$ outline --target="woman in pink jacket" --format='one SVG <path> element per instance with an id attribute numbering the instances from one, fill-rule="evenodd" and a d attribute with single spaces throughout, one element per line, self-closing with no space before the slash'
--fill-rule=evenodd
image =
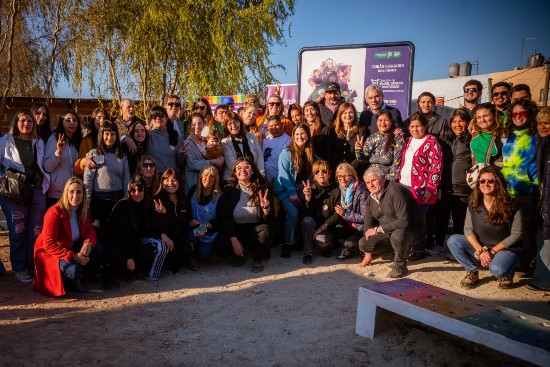
<path id="1" fill-rule="evenodd" d="M 443 156 L 441 147 L 436 137 L 426 133 L 428 121 L 423 114 L 417 112 L 409 118 L 410 123 L 409 128 L 411 136 L 407 141 L 404 147 L 400 165 L 399 178 L 399 182 L 410 190 L 417 201 L 421 215 L 424 217 L 428 210 L 429 206 L 436 203 L 438 196 L 438 189 L 441 181 L 441 177 L 443 169 Z M 426 256 L 417 256 L 426 252 L 426 241 L 424 240 L 413 247 L 413 251 L 411 259 L 421 258 Z"/>

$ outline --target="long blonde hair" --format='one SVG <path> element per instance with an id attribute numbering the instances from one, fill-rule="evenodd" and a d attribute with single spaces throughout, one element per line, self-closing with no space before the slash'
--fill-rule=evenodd
<path id="1" fill-rule="evenodd" d="M 219 174 L 217 168 L 211 165 L 205 167 L 199 172 L 196 189 L 195 198 L 199 203 L 202 196 L 203 189 L 202 184 L 202 179 L 203 175 L 208 174 L 212 174 L 215 179 L 214 184 L 212 188 L 211 195 L 211 202 L 215 202 L 221 193 L 219 182 Z"/>
<path id="2" fill-rule="evenodd" d="M 290 152 L 290 156 L 294 170 L 298 173 L 302 172 L 302 168 L 305 168 L 305 173 L 310 174 L 314 159 L 313 148 L 311 139 L 311 135 L 309 127 L 306 123 L 298 123 L 294 128 L 292 132 L 292 136 L 288 147 Z M 295 131 L 300 128 L 306 132 L 308 139 L 303 149 L 300 149 L 295 143 L 294 137 Z"/>
<path id="3" fill-rule="evenodd" d="M 88 216 L 88 204 L 87 200 L 86 188 L 82 180 L 74 176 L 68 179 L 64 187 L 63 192 L 61 197 L 58 201 L 58 205 L 66 211 L 70 215 L 71 207 L 69 203 L 68 194 L 69 188 L 71 184 L 75 183 L 81 186 L 83 193 L 83 198 L 81 203 L 77 209 L 77 217 L 79 223 L 83 223 L 87 220 Z"/>

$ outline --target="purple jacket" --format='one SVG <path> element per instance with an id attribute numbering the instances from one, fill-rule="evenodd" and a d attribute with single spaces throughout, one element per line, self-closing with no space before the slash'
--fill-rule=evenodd
<path id="1" fill-rule="evenodd" d="M 363 232 L 364 222 L 365 217 L 367 200 L 370 194 L 364 183 L 360 181 L 353 196 L 352 206 L 349 213 L 346 213 L 343 218 L 334 212 L 332 216 L 327 219 L 325 223 L 329 228 L 339 223 L 346 222 L 355 228 L 359 231 Z M 330 197 L 331 208 L 333 208 L 337 205 L 342 206 L 341 201 L 341 190 L 333 190 Z"/>

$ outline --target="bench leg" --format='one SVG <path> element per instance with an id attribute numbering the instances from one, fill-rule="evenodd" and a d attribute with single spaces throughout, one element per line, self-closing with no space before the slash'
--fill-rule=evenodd
<path id="1" fill-rule="evenodd" d="M 358 335 L 372 339 L 381 333 L 391 328 L 396 320 L 396 315 L 393 313 L 375 305 L 374 303 L 366 302 L 358 302 L 356 325 L 356 332 Z"/>

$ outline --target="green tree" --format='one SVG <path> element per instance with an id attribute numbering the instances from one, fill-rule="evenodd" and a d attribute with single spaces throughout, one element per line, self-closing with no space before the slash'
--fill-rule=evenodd
<path id="1" fill-rule="evenodd" d="M 89 0 L 85 10 L 79 14 L 72 53 L 75 58 L 72 64 L 71 72 L 77 89 L 82 87 L 84 81 L 89 80 L 92 88 L 100 84 L 103 91 L 109 92 L 119 100 L 125 95 L 136 95 L 143 100 L 141 107 L 143 113 L 149 109 L 152 103 L 159 103 L 167 94 L 176 93 L 187 99 L 192 99 L 199 95 L 236 93 L 255 90 L 273 80 L 272 70 L 283 66 L 273 64 L 269 58 L 271 48 L 276 44 L 284 44 L 288 18 L 294 14 L 294 0 L 216 0 L 201 2 L 194 0 L 184 0 L 177 2 L 166 0 Z"/>

